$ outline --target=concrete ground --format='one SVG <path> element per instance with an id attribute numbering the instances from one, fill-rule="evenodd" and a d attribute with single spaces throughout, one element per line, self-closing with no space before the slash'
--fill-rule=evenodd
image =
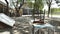
<path id="1" fill-rule="evenodd" d="M 4 32 L 0 32 L 0 34 L 10 34 L 10 32 L 6 31 Z"/>
<path id="2" fill-rule="evenodd" d="M 29 24 L 29 20 L 31 20 L 31 18 L 27 18 L 27 17 L 18 17 L 18 18 L 14 18 L 16 20 L 16 22 L 13 28 L 12 28 L 12 32 L 13 34 L 30 34 L 31 29 L 28 28 L 31 28 Z M 0 32 L 0 34 L 10 34 L 10 32 L 9 31 Z M 54 21 L 54 23 L 51 23 L 55 25 L 55 24 L 59 25 L 57 23 L 57 21 L 56 22 Z M 59 32 L 54 32 L 54 34 L 57 34 L 57 33 L 60 34 Z M 48 33 L 47 33 L 48 31 L 44 33 L 45 34 L 45 33 L 48 34 Z M 53 34 L 51 33 L 52 31 L 49 34 Z M 58 23 L 60 23 L 59 21 Z M 54 24 L 54 23 L 56 23 Z"/>

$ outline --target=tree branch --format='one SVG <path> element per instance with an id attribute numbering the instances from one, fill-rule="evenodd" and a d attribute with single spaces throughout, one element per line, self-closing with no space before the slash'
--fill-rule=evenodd
<path id="1" fill-rule="evenodd" d="M 7 0 L 4 1 L 8 4 L 9 4 Z"/>
<path id="2" fill-rule="evenodd" d="M 19 10 L 24 4 L 24 0 L 22 0 L 22 3 L 20 3 Z"/>

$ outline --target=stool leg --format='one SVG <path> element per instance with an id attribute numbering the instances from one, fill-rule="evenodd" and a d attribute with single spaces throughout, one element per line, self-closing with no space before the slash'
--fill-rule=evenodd
<path id="1" fill-rule="evenodd" d="M 49 28 L 48 30 L 48 34 L 49 34 Z"/>
<path id="2" fill-rule="evenodd" d="M 34 26 L 32 25 L 33 26 L 32 30 L 32 34 L 36 34 L 34 32 Z"/>
<path id="3" fill-rule="evenodd" d="M 10 34 L 13 34 L 12 28 L 10 31 Z"/>

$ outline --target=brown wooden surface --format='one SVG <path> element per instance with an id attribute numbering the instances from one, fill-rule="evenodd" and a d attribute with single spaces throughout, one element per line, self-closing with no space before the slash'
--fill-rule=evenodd
<path id="1" fill-rule="evenodd" d="M 44 21 L 33 21 L 33 23 L 35 23 L 44 24 Z"/>
<path id="2" fill-rule="evenodd" d="M 0 22 L 0 28 L 10 28 L 12 27 L 8 25 L 3 23 L 4 22 Z"/>

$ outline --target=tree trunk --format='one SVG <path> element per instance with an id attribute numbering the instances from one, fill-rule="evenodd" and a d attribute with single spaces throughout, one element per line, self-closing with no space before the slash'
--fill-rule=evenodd
<path id="1" fill-rule="evenodd" d="M 51 6 L 52 0 L 49 0 L 48 4 L 47 2 L 48 6 L 48 17 L 49 19 L 49 15 L 51 10 Z"/>
<path id="2" fill-rule="evenodd" d="M 19 8 L 17 5 L 18 8 L 15 7 L 16 11 L 16 16 L 19 17 L 20 15 L 19 11 L 20 11 L 21 8 L 24 4 L 24 0 L 22 0 L 22 5 L 21 2 Z M 18 0 L 17 3 L 18 5 Z"/>
<path id="3" fill-rule="evenodd" d="M 49 3 L 48 12 L 48 16 L 49 18 L 50 10 L 51 5 Z"/>
<path id="4" fill-rule="evenodd" d="M 7 3 L 7 7 L 6 10 L 8 10 L 4 13 L 7 14 L 9 17 L 9 4 L 7 0 L 4 1 Z"/>
<path id="5" fill-rule="evenodd" d="M 19 9 L 18 8 L 14 8 L 16 9 L 16 15 L 14 16 L 19 17 L 20 16 L 19 11 Z"/>

